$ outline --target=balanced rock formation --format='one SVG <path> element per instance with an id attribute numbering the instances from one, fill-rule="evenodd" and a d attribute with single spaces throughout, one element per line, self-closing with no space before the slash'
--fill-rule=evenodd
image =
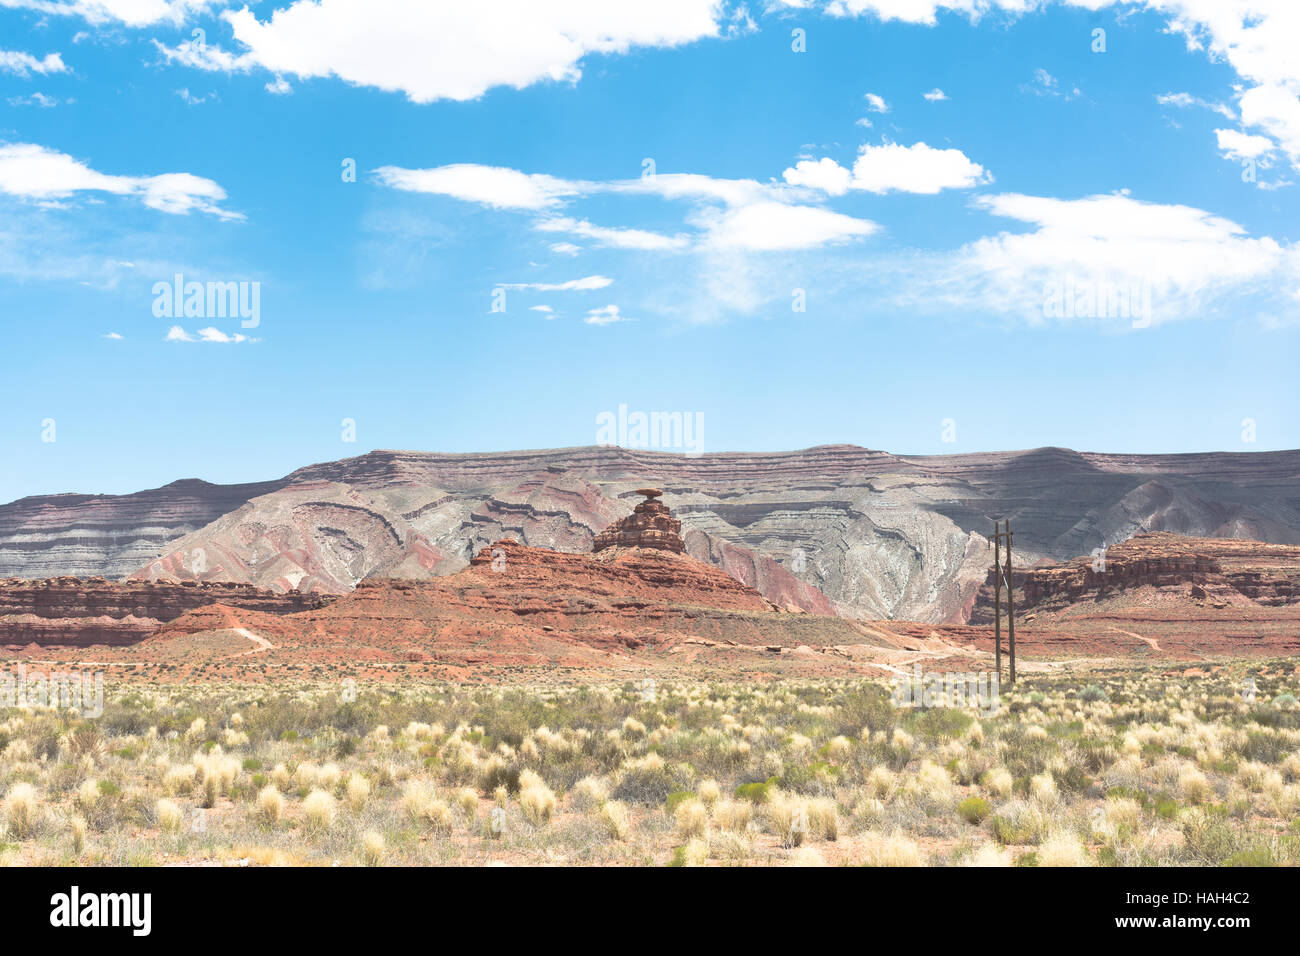
<path id="1" fill-rule="evenodd" d="M 681 534 L 681 522 L 673 517 L 666 505 L 657 500 L 663 493 L 659 488 L 641 488 L 635 492 L 647 498 L 635 507 L 632 514 L 616 522 L 597 535 L 593 545 L 593 553 L 612 547 L 625 547 L 661 550 L 681 553 L 686 550 Z"/>

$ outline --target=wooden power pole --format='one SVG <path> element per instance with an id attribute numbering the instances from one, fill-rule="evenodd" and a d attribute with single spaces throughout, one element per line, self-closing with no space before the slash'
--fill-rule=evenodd
<path id="1" fill-rule="evenodd" d="M 1001 618 L 1001 568 L 1000 551 L 1001 535 L 998 528 L 999 522 L 995 520 L 995 562 L 994 566 L 995 592 L 995 667 L 998 681 L 1000 684 L 1002 671 Z"/>
<path id="2" fill-rule="evenodd" d="M 1016 649 L 1014 627 L 1014 604 L 1012 570 L 1012 533 L 1009 519 L 1005 521 L 1006 537 L 1006 566 L 1008 640 L 1009 658 L 1009 684 L 1014 685 L 1016 681 Z"/>
<path id="3" fill-rule="evenodd" d="M 995 562 L 994 566 L 995 588 L 995 665 L 999 683 L 1001 679 L 1001 593 L 1004 580 L 1007 590 L 1007 613 L 1009 676 L 1009 683 L 1013 685 L 1016 679 L 1014 621 L 1014 601 L 1012 581 L 1012 563 L 1011 558 L 1012 534 L 1009 519 L 1003 523 L 995 520 Z M 1001 543 L 1004 537 L 1006 541 L 1005 565 L 1002 561 Z"/>

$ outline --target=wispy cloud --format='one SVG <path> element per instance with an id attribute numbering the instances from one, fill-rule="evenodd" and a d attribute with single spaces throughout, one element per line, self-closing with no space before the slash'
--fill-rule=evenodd
<path id="1" fill-rule="evenodd" d="M 18 143 L 0 146 L 0 193 L 44 203 L 59 201 L 84 193 L 103 193 L 134 198 L 150 208 L 173 215 L 199 211 L 229 220 L 242 219 L 242 214 L 224 209 L 218 204 L 227 198 L 225 191 L 214 181 L 188 173 L 170 173 L 148 176 L 126 176 L 105 174 L 68 155 L 36 144 Z"/>

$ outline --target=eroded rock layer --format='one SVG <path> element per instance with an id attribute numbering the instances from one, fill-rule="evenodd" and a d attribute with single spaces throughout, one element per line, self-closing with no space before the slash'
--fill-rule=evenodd
<path id="1" fill-rule="evenodd" d="M 111 582 L 99 577 L 81 578 L 67 576 L 33 581 L 14 579 L 0 580 L 0 646 L 19 647 L 27 644 L 88 646 L 101 644 L 120 645 L 137 642 L 155 631 L 159 626 L 188 612 L 218 603 L 237 608 L 272 614 L 285 614 L 323 607 L 331 598 L 321 595 L 294 592 L 280 593 L 236 583 Z"/>
<path id="2" fill-rule="evenodd" d="M 948 456 L 902 456 L 840 444 L 787 453 L 679 455 L 608 447 L 461 455 L 386 450 L 301 469 L 255 493 L 246 485 L 222 505 L 211 491 L 171 487 L 133 496 L 59 496 L 0 505 L 0 573 L 32 577 L 66 573 L 134 574 L 141 579 L 246 581 L 268 589 L 345 593 L 369 575 L 426 578 L 460 571 L 483 546 L 508 536 L 530 546 L 588 552 L 603 529 L 632 512 L 636 489 L 652 483 L 679 522 L 687 553 L 728 570 L 778 604 L 863 618 L 956 622 L 968 620 L 991 561 L 986 537 L 994 515 L 1013 520 L 1018 567 L 1047 559 L 1059 562 L 1149 530 L 1300 545 L 1300 452 L 1151 456 L 1080 453 L 1058 448 Z"/>

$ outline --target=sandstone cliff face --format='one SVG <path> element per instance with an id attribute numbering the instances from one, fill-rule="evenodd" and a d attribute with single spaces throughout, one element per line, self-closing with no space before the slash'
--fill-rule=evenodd
<path id="1" fill-rule="evenodd" d="M 217 603 L 264 613 L 285 614 L 323 607 L 330 598 L 296 592 L 278 593 L 243 584 L 223 583 L 197 583 L 111 582 L 101 578 L 62 577 L 39 580 L 0 579 L 0 645 L 15 647 L 28 644 L 88 646 L 94 644 L 124 645 L 134 643 L 154 632 L 160 625 L 193 610 Z"/>
<path id="2" fill-rule="evenodd" d="M 166 624 L 137 649 L 140 660 L 164 659 L 177 650 L 189 653 L 188 636 L 217 629 L 248 628 L 271 646 L 257 653 L 258 662 L 346 661 L 350 667 L 380 666 L 393 662 L 435 663 L 466 668 L 465 677 L 483 674 L 482 666 L 587 667 L 629 658 L 630 651 L 670 651 L 707 644 L 777 655 L 799 646 L 830 648 L 840 644 L 887 645 L 886 641 L 851 620 L 785 612 L 721 569 L 671 551 L 612 546 L 597 553 L 571 554 L 529 547 L 508 539 L 485 544 L 461 572 L 420 581 L 371 578 L 324 608 L 281 616 L 205 607 Z"/>
<path id="3" fill-rule="evenodd" d="M 611 447 L 469 455 L 384 451 L 301 469 L 197 529 L 172 537 L 130 569 L 77 566 L 68 570 L 175 580 L 224 579 L 342 594 L 370 575 L 421 577 L 456 572 L 485 545 L 509 535 L 527 545 L 573 552 L 589 552 L 599 531 L 631 511 L 637 488 L 652 482 L 677 518 L 688 552 L 752 583 L 772 601 L 822 613 L 827 597 L 841 615 L 957 623 L 969 616 L 992 557 L 983 537 L 991 531 L 991 515 L 1013 519 L 1018 564 L 1031 565 L 1046 557 L 1061 562 L 1145 530 L 1300 544 L 1300 452 L 1158 456 L 1101 455 L 1059 449 L 949 456 L 901 456 L 844 445 L 784 453 L 686 456 Z M 64 552 L 49 550 L 37 561 L 29 539 L 44 534 L 71 548 L 84 506 L 71 500 L 34 523 L 29 507 L 0 506 L 0 574 L 50 574 Z M 153 542 L 146 528 L 175 528 L 148 509 L 115 518 L 114 534 Z"/>
<path id="4" fill-rule="evenodd" d="M 1300 603 L 1300 547 L 1250 541 L 1189 537 L 1166 533 L 1140 534 L 1099 554 L 1078 557 L 1063 565 L 1013 571 L 1017 617 L 1045 612 L 1069 612 L 1071 608 L 1101 602 L 1121 592 L 1147 588 L 1218 607 L 1255 604 L 1272 608 Z M 992 624 L 994 608 L 993 578 L 991 573 L 978 594 L 971 623 Z M 1005 612 L 1006 593 L 1002 598 Z"/>

